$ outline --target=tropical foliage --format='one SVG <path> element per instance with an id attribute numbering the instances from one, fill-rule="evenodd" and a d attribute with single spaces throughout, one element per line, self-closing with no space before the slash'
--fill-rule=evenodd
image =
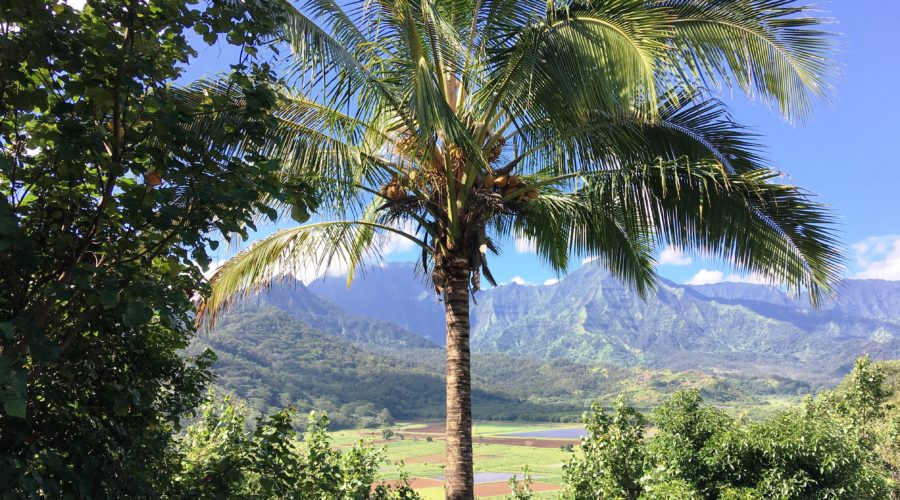
<path id="1" fill-rule="evenodd" d="M 808 117 L 813 96 L 827 96 L 834 70 L 828 58 L 831 42 L 805 7 L 783 0 L 756 0 L 648 2 L 629 0 L 602 2 L 422 1 L 337 3 L 315 0 L 297 9 L 285 7 L 280 30 L 293 50 L 291 70 L 295 87 L 281 96 L 277 116 L 281 125 L 270 133 L 270 154 L 283 159 L 283 175 L 292 179 L 312 179 L 323 196 L 319 222 L 281 231 L 224 265 L 217 274 L 215 291 L 203 304 L 211 316 L 235 296 L 266 288 L 273 277 L 341 263 L 353 270 L 378 248 L 379 234 L 398 235 L 421 245 L 423 264 L 440 288 L 450 255 L 466 257 L 476 291 L 481 273 L 490 280 L 487 255 L 499 251 L 499 239 L 512 233 L 536 239 L 538 252 L 554 269 L 565 270 L 571 256 L 600 256 L 615 274 L 643 291 L 654 285 L 653 252 L 663 242 L 721 257 L 735 267 L 808 292 L 814 302 L 830 291 L 840 263 L 828 225 L 830 218 L 798 188 L 781 183 L 760 155 L 756 137 L 732 121 L 723 104 L 709 97 L 707 86 L 734 86 L 778 107 L 789 120 Z M 272 200 L 274 204 L 306 221 L 311 208 L 300 191 L 298 200 Z M 194 92 L 216 93 L 218 85 L 198 85 Z"/>
<path id="2" fill-rule="evenodd" d="M 91 0 L 77 10 L 60 0 L 11 0 L 0 3 L 0 255 L 0 489 L 4 498 L 127 498 L 153 496 L 168 486 L 176 461 L 168 445 L 183 416 L 199 404 L 213 358 L 208 352 L 186 359 L 180 355 L 192 335 L 192 296 L 205 287 L 201 269 L 222 233 L 242 232 L 266 207 L 259 203 L 260 192 L 278 190 L 275 165 L 253 150 L 271 124 L 271 108 L 275 101 L 270 68 L 245 54 L 259 46 L 272 25 L 246 5 L 223 2 L 205 3 L 202 9 L 186 0 Z M 230 101 L 214 94 L 201 102 L 188 102 L 170 86 L 195 53 L 188 40 L 189 29 L 223 37 L 247 50 L 222 81 L 248 98 L 238 112 L 241 122 L 194 133 L 197 121 L 214 120 Z M 243 156 L 228 153 L 240 143 Z"/>
<path id="3" fill-rule="evenodd" d="M 654 256 L 662 244 L 723 259 L 735 268 L 807 293 L 814 304 L 831 292 L 841 266 L 827 212 L 797 187 L 785 184 L 760 155 L 757 139 L 732 121 L 726 109 L 705 88 L 735 87 L 779 108 L 786 119 L 805 119 L 816 96 L 827 96 L 833 74 L 830 39 L 806 8 L 788 0 L 664 1 L 427 0 L 361 1 L 344 6 L 333 0 L 309 0 L 297 8 L 286 6 L 276 16 L 292 53 L 290 72 L 293 88 L 281 94 L 267 152 L 282 159 L 283 178 L 311 183 L 322 204 L 308 202 L 306 192 L 270 201 L 302 224 L 317 207 L 319 221 L 279 231 L 234 257 L 216 272 L 213 291 L 201 305 L 201 319 L 214 321 L 220 310 L 238 298 L 268 287 L 274 279 L 336 264 L 346 265 L 351 281 L 358 266 L 373 256 L 386 236 L 402 237 L 421 247 L 421 266 L 445 301 L 448 321 L 447 360 L 448 498 L 471 498 L 471 391 L 469 367 L 469 296 L 481 287 L 481 278 L 494 283 L 487 260 L 507 237 L 532 238 L 538 253 L 555 271 L 565 271 L 571 257 L 595 257 L 621 279 L 644 294 L 655 285 Z M 197 94 L 222 92 L 219 85 L 198 85 L 189 90 Z"/>
<path id="4" fill-rule="evenodd" d="M 248 409 L 227 399 L 212 398 L 202 409 L 202 418 L 187 429 L 177 446 L 182 462 L 172 492 L 172 498 L 188 498 L 207 499 L 230 498 L 250 499 L 299 498 L 314 500 L 397 500 L 418 498 L 405 480 L 393 485 L 375 482 L 379 466 L 384 462 L 383 452 L 360 442 L 348 449 L 339 451 L 332 447 L 327 433 L 328 419 L 323 415 L 311 413 L 301 442 L 292 424 L 295 411 L 289 407 L 257 421 L 255 428 L 248 428 Z"/>
<path id="5" fill-rule="evenodd" d="M 584 417 L 589 436 L 582 440 L 581 452 L 565 466 L 566 498 L 731 498 L 751 499 L 774 498 L 893 498 L 900 494 L 896 480 L 896 434 L 892 435 L 896 410 L 891 400 L 897 396 L 896 381 L 886 381 L 885 374 L 896 374 L 895 362 L 876 365 L 862 357 L 840 388 L 810 401 L 805 408 L 783 413 L 769 420 L 752 422 L 734 420 L 714 407 L 705 405 L 697 392 L 681 392 L 654 411 L 651 420 L 657 431 L 647 437 L 647 422 L 631 408 L 621 403 L 611 415 L 598 407 Z"/>

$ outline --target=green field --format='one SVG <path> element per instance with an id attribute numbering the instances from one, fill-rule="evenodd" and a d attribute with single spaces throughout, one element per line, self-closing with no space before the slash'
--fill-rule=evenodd
<path id="1" fill-rule="evenodd" d="M 514 474 L 519 473 L 528 465 L 535 482 L 553 485 L 562 485 L 562 465 L 573 457 L 573 452 L 554 447 L 529 446 L 523 441 L 554 441 L 546 438 L 519 438 L 518 442 L 506 435 L 515 433 L 540 431 L 561 428 L 571 428 L 576 424 L 562 424 L 535 422 L 475 422 L 473 427 L 474 447 L 474 468 L 476 473 L 485 472 Z M 351 446 L 361 440 L 384 448 L 387 460 L 380 472 L 379 480 L 397 480 L 403 471 L 414 483 L 417 478 L 438 478 L 444 474 L 444 449 L 443 434 L 432 427 L 439 422 L 412 422 L 398 424 L 389 428 L 395 433 L 391 440 L 383 440 L 382 429 L 359 429 L 335 431 L 330 434 L 334 445 L 340 447 Z M 757 420 L 795 406 L 800 398 L 773 397 L 763 401 L 756 407 L 748 408 L 743 405 L 719 405 L 723 409 L 734 416 L 742 416 Z M 443 487 L 430 485 L 426 487 L 415 487 L 426 500 L 443 498 Z M 536 498 L 557 498 L 559 491 L 536 492 Z M 500 438 L 509 440 L 509 444 L 478 442 L 480 438 Z M 478 498 L 501 498 L 506 495 L 492 497 L 483 495 Z M 432 441 L 427 441 L 427 436 L 432 436 Z"/>
<path id="2" fill-rule="evenodd" d="M 505 434 L 520 432 L 538 431 L 572 426 L 572 424 L 485 422 L 475 422 L 473 433 L 476 442 L 474 446 L 474 472 L 520 473 L 527 464 L 536 482 L 560 485 L 562 478 L 562 464 L 572 457 L 573 453 L 556 447 L 548 448 L 510 444 L 478 443 L 479 438 L 501 437 Z M 381 429 L 374 430 L 370 429 L 334 431 L 331 435 L 336 446 L 349 446 L 361 439 L 385 448 L 388 461 L 381 470 L 380 480 L 399 479 L 401 469 L 411 478 L 436 478 L 444 474 L 444 448 L 443 435 L 432 432 L 433 441 L 427 441 L 424 434 L 416 434 L 429 423 L 407 423 L 391 427 L 395 434 L 393 439 L 386 441 L 382 439 Z M 443 498 L 443 489 L 439 486 L 416 488 L 427 499 Z M 558 492 L 551 491 L 540 494 L 537 498 L 555 498 Z M 527 438 L 532 441 L 542 441 L 542 438 Z"/>

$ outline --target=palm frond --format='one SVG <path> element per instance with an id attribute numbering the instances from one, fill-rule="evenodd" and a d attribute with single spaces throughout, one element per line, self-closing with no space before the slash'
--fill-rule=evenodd
<path id="1" fill-rule="evenodd" d="M 718 161 L 731 171 L 755 170 L 764 167 L 757 136 L 732 120 L 726 106 L 718 100 L 706 98 L 696 91 L 666 91 L 667 98 L 661 101 L 657 119 L 650 120 L 622 108 L 613 114 L 596 112 L 586 113 L 578 120 L 543 120 L 527 124 L 510 136 L 519 153 L 507 166 L 526 173 L 539 169 L 553 168 L 556 174 L 616 168 L 620 165 L 649 163 L 661 158 L 667 160 Z"/>
<path id="2" fill-rule="evenodd" d="M 616 103 L 625 102 L 651 117 L 657 110 L 657 74 L 671 31 L 664 16 L 641 0 L 618 0 L 607 2 L 575 2 L 563 8 L 549 11 L 541 22 L 527 25 L 494 45 L 488 55 L 489 80 L 476 97 L 489 116 L 502 104 L 513 117 L 537 113 L 553 117 L 563 114 L 571 116 L 573 110 L 610 110 Z"/>
<path id="3" fill-rule="evenodd" d="M 643 296 L 650 292 L 657 284 L 654 259 L 655 245 L 647 226 L 619 205 L 598 205 L 583 192 L 563 193 L 551 188 L 544 188 L 538 198 L 527 203 L 521 212 L 517 214 L 513 227 L 520 234 L 534 241 L 537 254 L 558 274 L 566 271 L 571 257 L 594 260 Z"/>
<path id="4" fill-rule="evenodd" d="M 704 82 L 712 85 L 735 84 L 746 93 L 778 106 L 788 120 L 802 120 L 811 114 L 813 96 L 827 98 L 833 89 L 832 83 L 837 71 L 831 56 L 834 48 L 834 34 L 819 28 L 826 21 L 809 15 L 810 8 L 789 0 L 726 0 L 713 2 L 702 0 L 671 0 L 658 3 L 672 15 L 673 42 L 677 50 L 672 52 L 672 67 L 691 67 Z"/>
<path id="5" fill-rule="evenodd" d="M 741 271 L 759 275 L 774 283 L 784 284 L 794 293 L 806 292 L 814 306 L 832 293 L 841 273 L 843 261 L 832 227 L 833 219 L 826 207 L 815 202 L 797 187 L 776 182 L 780 174 L 766 169 L 729 173 L 718 163 L 700 164 L 661 160 L 658 164 L 593 173 L 586 177 L 587 184 L 582 193 L 596 207 L 616 206 L 645 226 L 660 245 L 671 244 L 679 249 L 717 258 Z"/>

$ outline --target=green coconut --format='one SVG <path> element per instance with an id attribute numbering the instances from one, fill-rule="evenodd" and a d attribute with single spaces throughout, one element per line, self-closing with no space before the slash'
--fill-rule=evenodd
<path id="1" fill-rule="evenodd" d="M 305 204 L 294 204 L 291 210 L 291 218 L 298 223 L 302 224 L 308 221 L 311 217 Z"/>

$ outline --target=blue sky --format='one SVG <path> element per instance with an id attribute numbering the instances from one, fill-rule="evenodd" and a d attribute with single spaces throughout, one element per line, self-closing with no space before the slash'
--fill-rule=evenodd
<path id="1" fill-rule="evenodd" d="M 790 181 L 818 195 L 818 200 L 832 206 L 839 220 L 839 235 L 847 250 L 848 276 L 900 280 L 900 176 L 896 175 L 900 170 L 900 99 L 895 95 L 900 76 L 900 30 L 896 30 L 896 19 L 900 18 L 900 0 L 836 0 L 815 4 L 836 22 L 829 28 L 842 34 L 837 58 L 842 71 L 832 103 L 819 105 L 814 117 L 805 123 L 793 126 L 784 122 L 776 112 L 759 103 L 750 103 L 741 94 L 721 96 L 730 103 L 737 121 L 749 126 L 762 135 L 772 166 L 790 175 Z M 522 242 L 504 242 L 504 256 L 492 260 L 492 270 L 499 281 L 520 281 L 538 284 L 556 278 Z M 725 266 L 698 258 L 667 252 L 661 256 L 659 274 L 676 282 L 706 283 L 727 280 L 753 279 L 733 275 Z M 219 46 L 200 48 L 200 55 L 187 69 L 185 80 L 217 72 L 234 59 L 234 53 Z M 416 251 L 394 243 L 386 257 L 391 260 L 414 260 Z"/>

